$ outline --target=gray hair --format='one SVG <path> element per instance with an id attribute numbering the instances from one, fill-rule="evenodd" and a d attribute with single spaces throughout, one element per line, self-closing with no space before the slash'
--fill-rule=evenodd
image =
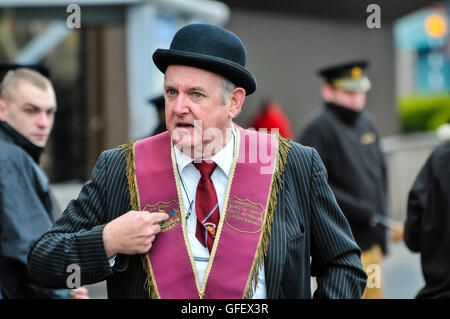
<path id="1" fill-rule="evenodd" d="M 222 83 L 222 103 L 225 104 L 228 102 L 234 89 L 236 88 L 236 85 L 227 79 L 225 78 L 223 78 Z"/>

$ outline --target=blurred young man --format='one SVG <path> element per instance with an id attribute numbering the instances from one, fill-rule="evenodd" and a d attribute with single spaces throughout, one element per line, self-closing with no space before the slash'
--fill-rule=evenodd
<path id="1" fill-rule="evenodd" d="M 46 231 L 51 227 L 53 207 L 47 178 L 39 166 L 39 158 L 46 144 L 52 129 L 57 108 L 55 94 L 51 83 L 46 77 L 31 69 L 21 68 L 8 73 L 2 81 L 0 95 L 0 231 L 0 284 L 1 292 L 4 298 L 72 298 L 72 291 L 68 289 L 60 290 L 48 289 L 34 285 L 30 280 L 27 268 L 27 252 L 34 242 Z M 80 298 L 87 298 L 87 292 L 85 288 L 75 289 L 75 297 Z"/>

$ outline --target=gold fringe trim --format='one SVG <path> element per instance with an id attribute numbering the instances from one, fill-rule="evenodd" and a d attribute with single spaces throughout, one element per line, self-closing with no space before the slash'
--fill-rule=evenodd
<path id="1" fill-rule="evenodd" d="M 139 195 L 138 191 L 136 178 L 135 159 L 134 146 L 135 148 L 135 142 L 131 142 L 126 144 L 120 145 L 119 148 L 124 156 L 126 161 L 126 174 L 128 185 L 130 197 L 130 201 L 131 209 L 136 211 L 140 211 L 140 204 Z M 156 288 L 156 284 L 152 275 L 151 265 L 148 254 L 144 254 L 142 257 L 142 262 L 145 273 L 146 274 L 145 287 L 149 294 L 149 297 L 153 299 L 158 299 L 159 295 Z"/>
<path id="2" fill-rule="evenodd" d="M 139 211 L 140 209 L 139 197 L 137 189 L 137 186 L 135 178 L 136 173 L 135 168 L 135 158 L 134 149 L 135 143 L 131 142 L 127 144 L 120 145 L 119 148 L 124 156 L 126 161 L 126 174 L 128 185 L 130 196 L 130 201 L 131 209 Z"/>
<path id="3" fill-rule="evenodd" d="M 288 140 L 278 134 L 278 153 L 277 166 L 273 176 L 271 188 L 267 205 L 267 214 L 263 228 L 259 246 L 257 249 L 254 265 L 251 271 L 249 284 L 244 292 L 243 299 L 251 299 L 256 289 L 258 282 L 258 276 L 263 264 L 267 253 L 267 249 L 271 232 L 271 226 L 273 221 L 273 217 L 277 203 L 277 197 L 280 190 L 283 186 L 283 181 L 281 176 L 284 172 L 288 154 L 290 150 L 291 146 Z"/>

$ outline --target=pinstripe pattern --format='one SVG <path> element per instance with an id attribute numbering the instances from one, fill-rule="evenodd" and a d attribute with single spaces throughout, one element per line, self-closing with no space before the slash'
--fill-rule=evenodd
<path id="1" fill-rule="evenodd" d="M 283 177 L 284 183 L 278 198 L 265 265 L 267 292 L 268 298 L 311 298 L 310 278 L 311 274 L 317 276 L 319 286 L 314 297 L 329 298 L 360 298 L 365 287 L 366 277 L 361 265 L 359 248 L 355 243 L 347 221 L 339 208 L 327 183 L 326 171 L 320 158 L 314 149 L 293 142 Z M 31 249 L 29 255 L 30 276 L 39 284 L 54 288 L 66 286 L 66 266 L 75 262 L 80 266 L 82 284 L 89 284 L 107 279 L 108 298 L 146 298 L 147 294 L 144 288 L 145 277 L 139 256 L 118 255 L 114 269 L 110 268 L 103 246 L 102 229 L 107 222 L 130 210 L 129 197 L 125 173 L 125 160 L 117 149 L 102 153 L 90 179 L 84 186 L 76 200 L 71 201 L 63 215 L 55 224 L 50 231 L 42 236 Z M 309 257 L 312 256 L 312 265 Z"/>

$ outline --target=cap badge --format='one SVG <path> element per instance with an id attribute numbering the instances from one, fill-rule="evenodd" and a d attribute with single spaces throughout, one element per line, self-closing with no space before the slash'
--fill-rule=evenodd
<path id="1" fill-rule="evenodd" d="M 359 67 L 353 67 L 350 72 L 351 78 L 354 80 L 359 80 L 362 76 L 362 69 Z"/>

